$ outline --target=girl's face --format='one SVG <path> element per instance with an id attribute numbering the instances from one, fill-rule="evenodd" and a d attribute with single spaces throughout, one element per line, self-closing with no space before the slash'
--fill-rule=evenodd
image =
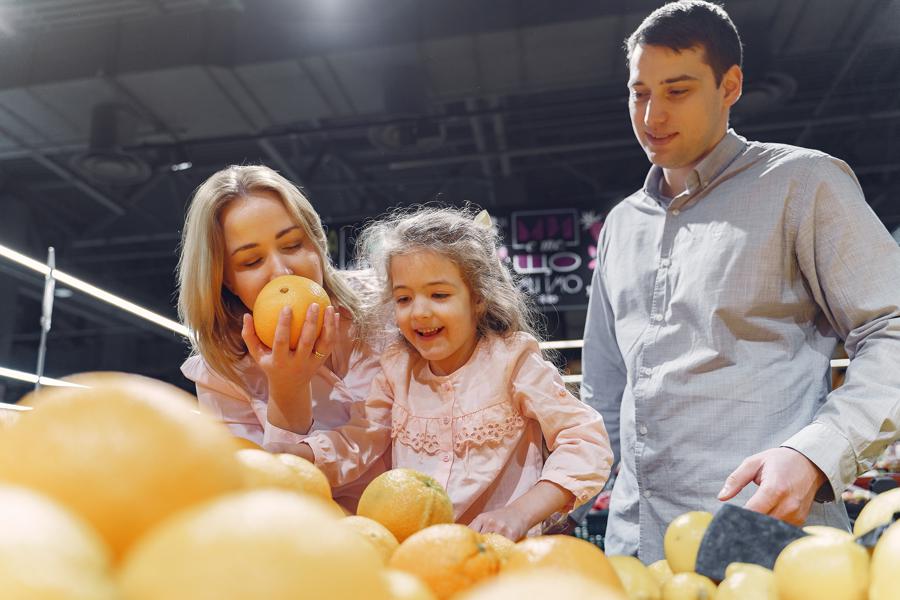
<path id="1" fill-rule="evenodd" d="M 228 203 L 221 212 L 221 222 L 225 241 L 224 272 L 224 286 L 241 299 L 246 307 L 251 310 L 260 291 L 268 282 L 278 276 L 292 274 L 308 278 L 321 285 L 323 281 L 323 271 L 321 261 L 312 242 L 307 237 L 302 227 L 294 221 L 277 194 L 266 190 L 260 190 L 243 197 L 237 198 Z"/>
<path id="2" fill-rule="evenodd" d="M 432 370 L 436 375 L 447 375 L 455 371 L 466 363 L 473 353 L 477 343 L 477 311 L 479 304 L 473 297 L 456 264 L 448 258 L 431 251 L 420 251 L 406 255 L 394 256 L 390 263 L 390 273 L 393 286 L 392 293 L 395 305 L 395 318 L 402 335 L 429 363 Z"/>

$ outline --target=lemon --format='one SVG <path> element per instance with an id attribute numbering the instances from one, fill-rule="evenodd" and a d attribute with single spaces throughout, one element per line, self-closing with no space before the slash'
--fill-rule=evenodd
<path id="1" fill-rule="evenodd" d="M 703 511 L 692 511 L 681 515 L 672 521 L 667 528 L 664 538 L 664 551 L 667 562 L 674 573 L 693 572 L 695 568 L 696 557 L 705 531 L 713 517 L 711 513 Z"/>
<path id="2" fill-rule="evenodd" d="M 860 512 L 855 522 L 853 531 L 854 535 L 858 537 L 879 526 L 887 523 L 891 520 L 893 513 L 900 510 L 900 488 L 896 488 L 877 495 L 864 506 Z"/>
<path id="3" fill-rule="evenodd" d="M 870 572 L 871 580 L 871 586 L 869 590 L 869 600 L 893 600 L 897 598 L 900 587 L 900 520 L 891 525 L 884 533 L 877 543 L 872 555 Z"/>
<path id="4" fill-rule="evenodd" d="M 662 600 L 714 600 L 716 592 L 716 586 L 714 582 L 708 578 L 693 572 L 675 573 L 666 583 L 662 589 Z"/>
<path id="5" fill-rule="evenodd" d="M 779 600 L 826 600 L 831 598 L 843 600 L 866 600 L 868 584 L 869 555 L 865 549 L 851 540 L 844 540 L 835 537 L 814 535 L 795 540 L 783 549 L 775 562 L 774 571 Z"/>
<path id="6" fill-rule="evenodd" d="M 661 588 L 656 579 L 642 562 L 633 556 L 607 556 L 608 560 L 615 570 L 630 600 L 661 600 Z"/>
<path id="7" fill-rule="evenodd" d="M 733 563 L 726 568 L 725 578 L 718 587 L 715 600 L 778 600 L 773 572 L 759 565 L 744 563 Z"/>

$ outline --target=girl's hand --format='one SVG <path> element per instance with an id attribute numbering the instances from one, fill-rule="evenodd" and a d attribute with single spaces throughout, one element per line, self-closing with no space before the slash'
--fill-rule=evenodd
<path id="1" fill-rule="evenodd" d="M 316 338 L 316 325 L 320 306 L 315 303 L 309 306 L 296 349 L 290 350 L 290 334 L 292 314 L 290 308 L 285 307 L 280 314 L 276 327 L 272 348 L 268 348 L 256 335 L 252 317 L 249 313 L 244 315 L 241 334 L 251 356 L 267 376 L 270 386 L 279 387 L 286 384 L 297 386 L 308 384 L 319 367 L 324 364 L 333 349 L 336 340 L 340 315 L 330 306 L 325 309 L 325 316 L 321 334 Z"/>
<path id="2" fill-rule="evenodd" d="M 480 514 L 468 526 L 474 530 L 481 533 L 497 533 L 513 541 L 518 541 L 523 538 L 531 526 L 523 517 L 520 511 L 514 510 L 510 505 L 500 509 Z"/>

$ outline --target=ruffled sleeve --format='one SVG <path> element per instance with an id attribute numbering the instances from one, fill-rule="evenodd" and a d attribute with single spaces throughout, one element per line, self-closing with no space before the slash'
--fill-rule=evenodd
<path id="1" fill-rule="evenodd" d="M 520 335 L 516 341 L 522 345 L 513 374 L 513 398 L 525 417 L 534 419 L 539 423 L 550 453 L 543 467 L 540 479 L 552 482 L 571 492 L 575 496 L 574 506 L 579 506 L 597 494 L 608 479 L 613 458 L 608 436 L 599 413 L 572 395 L 566 388 L 556 367 L 542 357 L 537 342 L 529 336 Z"/>

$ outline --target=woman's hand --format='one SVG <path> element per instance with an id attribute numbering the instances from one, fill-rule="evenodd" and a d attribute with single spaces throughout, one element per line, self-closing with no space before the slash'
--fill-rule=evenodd
<path id="1" fill-rule="evenodd" d="M 308 308 L 296 349 L 290 350 L 291 308 L 284 308 L 279 316 L 271 350 L 256 335 L 251 314 L 244 314 L 241 334 L 251 356 L 266 375 L 269 388 L 269 412 L 268 419 L 273 425 L 299 433 L 307 433 L 312 421 L 310 383 L 317 370 L 323 365 L 332 351 L 337 339 L 340 315 L 332 306 L 326 307 L 323 327 L 320 335 L 316 337 L 317 322 L 320 306 L 314 303 Z"/>
<path id="2" fill-rule="evenodd" d="M 497 533 L 513 541 L 517 541 L 524 537 L 531 526 L 523 517 L 521 511 L 514 510 L 511 506 L 480 514 L 468 526 L 479 533 Z"/>

